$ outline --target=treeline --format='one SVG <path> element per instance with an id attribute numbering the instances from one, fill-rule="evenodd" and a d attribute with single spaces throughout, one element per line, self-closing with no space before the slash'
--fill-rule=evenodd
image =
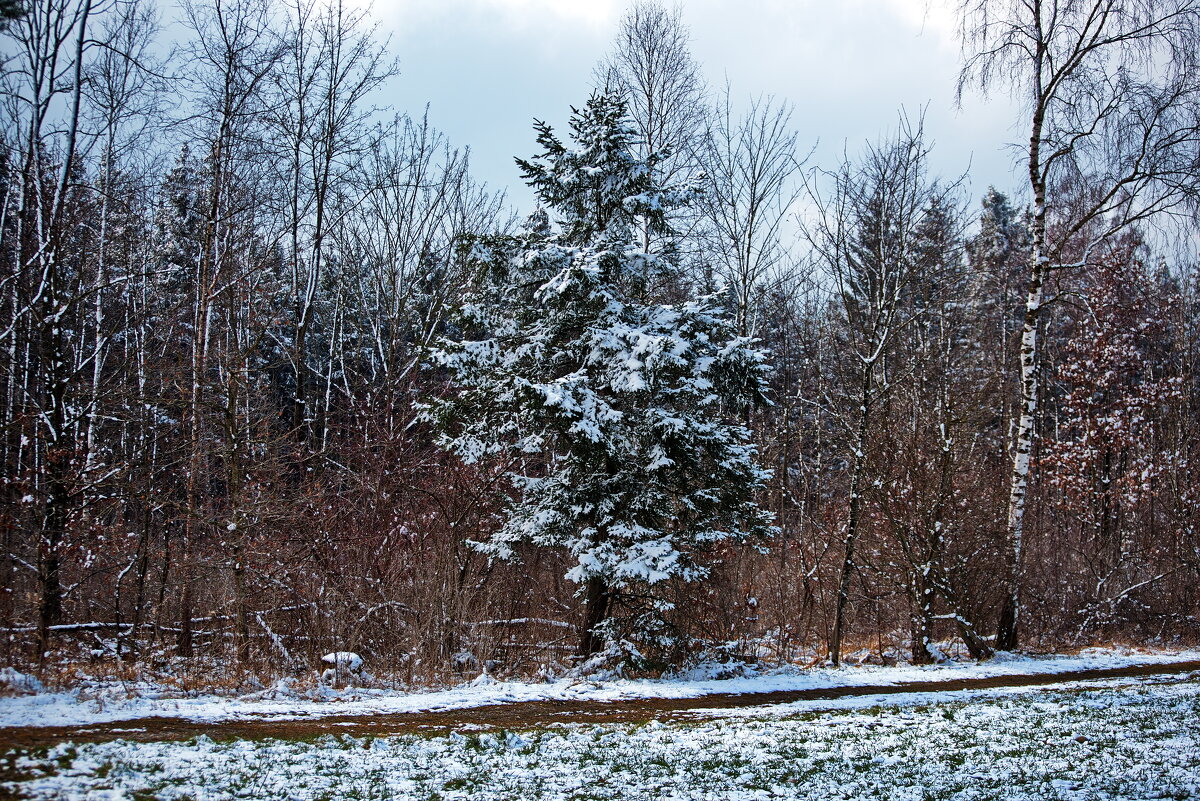
<path id="1" fill-rule="evenodd" d="M 0 621 L 7 665 L 91 657 L 153 663 L 189 656 L 287 672 L 330 650 L 357 650 L 379 671 L 423 681 L 490 668 L 529 674 L 577 655 L 588 613 L 563 549 L 525 547 L 512 562 L 480 552 L 511 498 L 502 459 L 465 463 L 439 448 L 419 409 L 457 391 L 427 349 L 463 334 L 453 315 L 480 276 L 472 243 L 522 230 L 502 194 L 472 178 L 468 157 L 426 121 L 381 106 L 396 69 L 370 19 L 331 0 L 198 0 L 181 6 L 182 41 L 164 42 L 157 10 L 142 1 L 29 0 L 4 23 L 4 135 L 0 176 Z M 739 414 L 772 476 L 759 503 L 773 513 L 777 533 L 753 547 L 725 545 L 698 556 L 711 572 L 704 582 L 666 582 L 681 650 L 646 657 L 676 660 L 705 645 L 772 658 L 908 650 L 917 662 L 940 659 L 939 642 L 957 638 L 974 657 L 1017 646 L 1196 637 L 1200 564 L 1200 310 L 1193 238 L 1170 236 L 1190 217 L 1199 168 L 1195 33 L 1200 9 L 1189 2 L 1125 4 L 1097 0 L 1043 21 L 1039 5 L 992 3 L 964 9 L 969 58 L 962 77 L 987 89 L 1006 79 L 1032 110 L 1028 187 L 969 198 L 964 177 L 932 176 L 922 121 L 902 116 L 894 134 L 827 170 L 806 165 L 791 105 L 769 97 L 748 104 L 706 87 L 678 11 L 635 2 L 590 87 L 622 99 L 653 182 L 698 189 L 665 220 L 630 234 L 668 266 L 644 292 L 663 305 L 716 295 L 737 332 L 771 353 L 769 404 Z"/>

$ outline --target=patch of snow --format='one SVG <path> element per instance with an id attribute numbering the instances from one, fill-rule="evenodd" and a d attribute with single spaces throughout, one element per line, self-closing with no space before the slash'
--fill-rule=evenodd
<path id="1" fill-rule="evenodd" d="M 1117 649 L 1089 649 L 1072 656 L 1028 656 L 1001 654 L 987 662 L 945 663 L 921 667 L 908 665 L 802 669 L 794 666 L 722 679 L 719 671 L 689 673 L 681 677 L 661 679 L 585 678 L 574 676 L 536 683 L 477 679 L 449 690 L 412 693 L 370 688 L 322 689 L 314 698 L 297 694 L 285 683 L 239 698 L 211 696 L 171 697 L 162 690 L 119 683 L 64 692 L 0 698 L 0 727 L 81 725 L 151 717 L 166 717 L 212 722 L 253 719 L 279 720 L 336 715 L 363 715 L 452 710 L 526 701 L 619 701 L 635 699 L 697 698 L 708 695 L 827 689 L 851 686 L 886 686 L 915 681 L 943 681 L 1003 676 L 1029 676 L 1200 660 L 1200 651 L 1140 652 Z"/>
<path id="2" fill-rule="evenodd" d="M 0 687 L 12 692 L 28 694 L 42 692 L 44 688 L 43 684 L 37 677 L 20 672 L 11 667 L 0 668 Z"/>
<path id="3" fill-rule="evenodd" d="M 322 662 L 332 665 L 336 668 L 353 672 L 358 672 L 362 668 L 364 661 L 361 656 L 353 652 L 340 651 L 327 654 L 320 658 Z"/>
<path id="4" fill-rule="evenodd" d="M 498 683 L 496 679 L 484 671 L 477 678 L 470 682 L 467 686 L 473 688 L 494 686 Z"/>

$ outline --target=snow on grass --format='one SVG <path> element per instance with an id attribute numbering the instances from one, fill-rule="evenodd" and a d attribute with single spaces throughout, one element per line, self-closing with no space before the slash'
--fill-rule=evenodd
<path id="1" fill-rule="evenodd" d="M 184 743 L 62 745 L 37 754 L 9 754 L 0 761 L 0 774 L 24 779 L 0 785 L 0 789 L 31 799 L 138 798 L 211 800 L 240 798 L 303 799 L 572 799 L 823 799 L 1071 799 L 1200 798 L 1200 678 L 1133 682 L 1118 689 L 1091 682 L 1057 689 L 1005 693 L 977 692 L 969 698 L 949 701 L 930 694 L 871 707 L 756 718 L 755 713 L 695 722 L 558 726 L 536 731 L 366 738 L 325 736 L 313 742 L 261 741 L 214 742 L 206 738 Z"/>
<path id="2" fill-rule="evenodd" d="M 237 698 L 203 695 L 185 696 L 149 686 L 133 687 L 120 682 L 88 684 L 87 688 L 65 693 L 48 693 L 0 698 L 0 727 L 85 725 L 147 717 L 171 717 L 210 722 L 244 719 L 280 720 L 329 715 L 382 714 L 463 709 L 494 704 L 541 700 L 578 701 L 615 701 L 642 698 L 693 698 L 722 693 L 746 693 L 820 689 L 849 686 L 885 686 L 911 681 L 954 680 L 998 676 L 1040 675 L 1081 670 L 1200 660 L 1200 651 L 1136 653 L 1111 649 L 1089 649 L 1072 656 L 1030 657 L 1001 654 L 986 663 L 949 663 L 933 666 L 858 667 L 801 669 L 794 666 L 730 679 L 707 678 L 712 673 L 702 668 L 672 679 L 614 680 L 596 681 L 565 679 L 542 683 L 496 681 L 486 676 L 450 690 L 412 693 L 379 689 L 359 688 L 337 691 L 320 687 L 317 700 L 297 693 L 284 681 L 272 689 Z"/>

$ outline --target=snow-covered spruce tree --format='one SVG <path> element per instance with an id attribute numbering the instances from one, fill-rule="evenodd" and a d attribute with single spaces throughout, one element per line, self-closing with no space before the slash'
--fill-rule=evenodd
<path id="1" fill-rule="evenodd" d="M 647 254 L 635 244 L 645 226 L 667 236 L 666 211 L 691 199 L 691 189 L 653 187 L 649 164 L 633 155 L 635 136 L 620 99 L 595 93 L 582 110 L 573 109 L 570 144 L 561 142 L 544 122 L 536 125 L 542 153 L 528 161 L 518 160 L 526 178 L 555 219 L 539 209 L 518 236 L 483 238 L 468 246 L 476 277 L 460 312 L 461 340 L 443 342 L 433 358 L 452 373 L 457 392 L 424 412 L 442 428 L 441 443 L 467 461 L 510 457 L 511 500 L 501 528 L 475 547 L 494 557 L 514 560 L 519 545 L 564 549 L 576 560 L 566 577 L 579 585 L 587 607 L 579 652 L 587 657 L 624 638 L 656 650 L 671 643 L 663 614 L 671 608 L 662 589 L 674 582 L 695 582 L 707 574 L 695 555 L 715 543 L 768 535 L 771 518 L 754 500 L 769 474 L 757 466 L 748 431 L 735 420 L 749 405 L 764 401 L 766 354 L 735 334 L 715 297 L 673 305 L 655 304 L 646 290 L 663 257 Z"/>

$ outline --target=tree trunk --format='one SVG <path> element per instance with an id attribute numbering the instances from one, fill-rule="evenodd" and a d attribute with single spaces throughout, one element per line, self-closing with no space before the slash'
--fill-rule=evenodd
<path id="1" fill-rule="evenodd" d="M 192 604 L 192 585 L 189 577 L 184 578 L 179 608 L 179 630 L 177 636 L 177 655 L 186 658 L 193 656 Z"/>
<path id="2" fill-rule="evenodd" d="M 44 427 L 46 439 L 45 462 L 45 508 L 39 542 L 37 571 L 39 584 L 38 627 L 38 661 L 42 660 L 50 645 L 51 626 L 62 621 L 62 591 L 60 574 L 63 542 L 66 536 L 70 495 L 68 484 L 72 458 L 71 447 L 66 430 L 68 418 L 66 412 L 68 379 L 63 373 L 69 363 L 61 328 L 51 312 L 59 295 L 56 290 L 57 282 L 52 277 L 44 336 L 50 347 L 47 356 L 50 366 L 46 379 L 50 385 L 48 396 L 49 410 Z"/>
<path id="3" fill-rule="evenodd" d="M 1028 174 L 1034 201 L 1031 230 L 1030 277 L 1027 291 L 1023 329 L 1020 348 L 1021 397 L 1010 484 L 1006 535 L 1005 593 L 998 622 L 995 645 L 997 650 L 1010 651 L 1018 648 L 1019 636 L 1021 559 L 1023 552 L 1024 518 L 1038 407 L 1038 369 L 1040 365 L 1039 332 L 1044 282 L 1048 273 L 1046 188 L 1040 154 L 1046 100 L 1039 83 L 1039 93 L 1034 106 L 1029 149 Z"/>
<path id="4" fill-rule="evenodd" d="M 139 538 L 135 579 L 135 593 L 131 619 L 130 633 L 126 645 L 126 660 L 133 662 L 139 658 L 138 632 L 142 625 L 146 602 L 146 585 L 149 572 L 149 546 L 151 535 L 149 510 L 143 510 L 141 530 Z"/>
<path id="5" fill-rule="evenodd" d="M 953 494 L 954 451 L 953 433 L 954 409 L 950 387 L 947 382 L 940 394 L 939 423 L 940 441 L 938 472 L 938 489 L 936 499 L 925 535 L 924 562 L 913 575 L 913 587 L 918 609 L 913 620 L 912 659 L 915 664 L 933 664 L 939 657 L 933 646 L 934 607 L 936 602 L 936 583 L 934 577 L 940 574 L 943 566 L 947 522 L 946 506 Z M 943 377 L 948 380 L 952 373 L 947 343 Z"/>
<path id="6" fill-rule="evenodd" d="M 52 530 L 55 524 L 48 520 L 45 532 L 43 532 L 38 564 L 39 596 L 37 643 L 39 663 L 49 649 L 51 632 L 51 627 L 61 622 L 62 610 L 62 597 L 60 577 L 60 558 L 58 552 L 61 538 Z"/>
<path id="7" fill-rule="evenodd" d="M 250 659 L 249 610 L 246 596 L 245 557 L 240 546 L 235 558 L 233 573 L 236 600 L 236 616 L 235 620 L 237 657 L 240 664 L 244 666 L 248 664 Z"/>
<path id="8" fill-rule="evenodd" d="M 841 662 L 846 610 L 854 565 L 855 548 L 861 523 L 862 483 L 866 468 L 866 452 L 871 410 L 871 399 L 873 363 L 868 362 L 863 365 L 859 412 L 859 421 L 849 495 L 849 512 L 842 565 L 837 595 L 834 624 L 829 651 L 830 662 L 837 668 Z"/>
<path id="9" fill-rule="evenodd" d="M 599 577 L 593 577 L 587 580 L 585 595 L 586 613 L 579 650 L 584 659 L 602 650 L 605 644 L 603 634 L 597 630 L 606 618 L 610 601 L 610 592 L 606 581 Z"/>
<path id="10" fill-rule="evenodd" d="M 1038 371 L 1040 364 L 1039 329 L 1046 265 L 1043 243 L 1045 234 L 1045 208 L 1038 202 L 1034 220 L 1034 247 L 1020 352 L 1021 380 L 1021 403 L 1014 449 L 1007 518 L 1007 535 L 1005 569 L 1005 593 L 997 628 L 996 649 L 1003 651 L 1015 650 L 1019 643 L 1020 591 L 1021 565 L 1024 542 L 1026 501 L 1038 411 Z"/>
<path id="11" fill-rule="evenodd" d="M 912 619 L 911 657 L 913 664 L 920 665 L 932 664 L 938 660 L 932 646 L 935 594 L 933 583 L 928 578 L 927 571 L 917 573 L 913 579 L 913 592 L 917 602 L 917 608 Z"/>

